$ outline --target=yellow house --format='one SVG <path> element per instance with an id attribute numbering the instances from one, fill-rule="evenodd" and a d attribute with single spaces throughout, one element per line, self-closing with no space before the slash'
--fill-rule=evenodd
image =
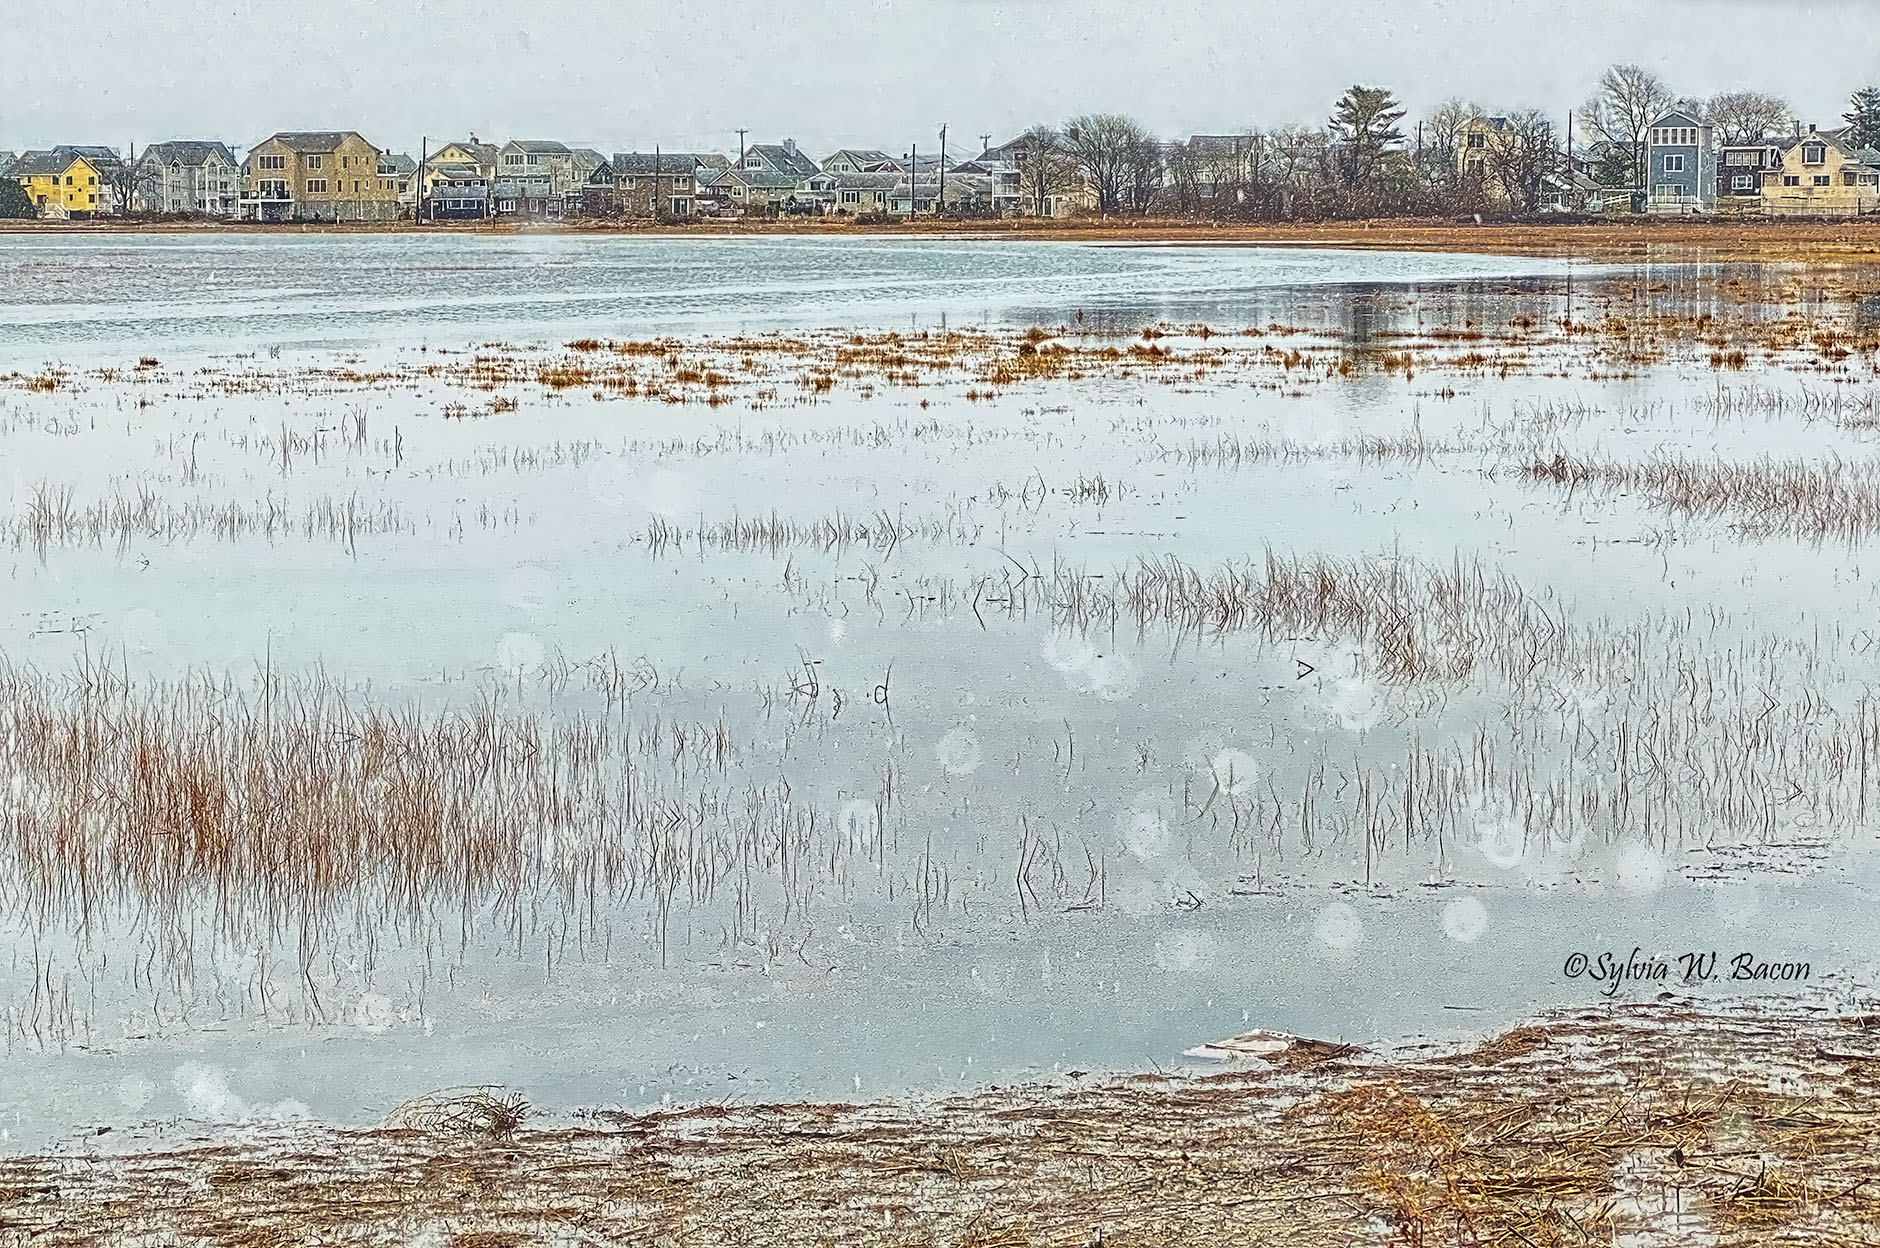
<path id="1" fill-rule="evenodd" d="M 104 156 L 88 157 L 72 146 L 25 152 L 7 169 L 7 174 L 19 182 L 41 217 L 67 219 L 82 219 L 114 210 L 114 189 L 107 174 L 111 167 Z"/>
<path id="2" fill-rule="evenodd" d="M 473 137 L 468 142 L 454 141 L 427 155 L 420 177 L 420 197 L 428 196 L 442 175 L 440 171 L 447 168 L 473 166 L 486 182 L 495 180 L 499 148 L 493 144 L 481 143 Z"/>
<path id="3" fill-rule="evenodd" d="M 1818 214 L 1823 215 L 1855 215 L 1880 211 L 1880 151 L 1855 148 L 1841 139 L 1842 131 L 1822 132 L 1812 130 L 1789 140 L 1778 164 L 1763 173 L 1760 201 L 1764 212 L 1776 215 Z"/>
<path id="4" fill-rule="evenodd" d="M 240 212 L 245 221 L 383 221 L 397 219 L 401 208 L 396 177 L 381 176 L 382 151 L 356 132 L 281 132 L 252 146 L 244 166 Z"/>

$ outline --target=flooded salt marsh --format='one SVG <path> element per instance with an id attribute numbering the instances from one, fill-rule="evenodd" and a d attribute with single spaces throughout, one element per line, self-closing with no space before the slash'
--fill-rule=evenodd
<path id="1" fill-rule="evenodd" d="M 1722 949 L 1810 967 L 1811 991 L 1870 987 L 1871 820 L 1880 725 L 1870 579 L 1874 357 L 1851 300 L 1808 304 L 1805 333 L 1781 272 L 1733 299 L 1730 273 L 1533 272 L 1528 261 L 1316 254 L 1185 251 L 1051 248 L 969 317 L 909 298 L 927 266 L 975 266 L 988 249 L 941 244 L 860 258 L 850 294 L 744 318 L 679 293 L 659 312 L 613 303 L 581 322 L 385 319 L 332 342 L 313 313 L 255 337 L 200 341 L 189 317 L 133 341 L 8 305 L 60 346 L 21 347 L 0 396 L 6 606 L 1 623 L 5 1103 L 12 1139 L 43 1139 L 85 1123 L 299 1113 L 356 1122 L 439 1083 L 506 1083 L 550 1110 L 684 1098 L 865 1096 L 1159 1063 L 1247 1023 L 1374 1043 L 1489 1026 L 1603 989 L 1561 971 L 1573 951 Z M 663 244 L 700 273 L 747 244 Z M 534 263 L 467 241 L 478 272 Z M 483 286 L 461 276 L 424 299 L 474 304 Z M 131 245 L 115 266 L 195 269 Z M 1085 308 L 1038 312 L 1090 274 Z"/>

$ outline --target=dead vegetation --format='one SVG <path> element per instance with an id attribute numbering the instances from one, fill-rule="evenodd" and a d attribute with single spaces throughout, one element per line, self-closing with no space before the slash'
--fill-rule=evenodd
<path id="1" fill-rule="evenodd" d="M 108 1155 L 83 1142 L 54 1154 L 0 1158 L 0 1243 L 78 1248 L 138 1238 L 192 1245 L 445 1243 L 715 1245 L 761 1243 L 884 1245 L 1237 1245 L 1457 1244 L 1549 1246 L 1706 1243 L 1726 1248 L 1871 1242 L 1880 1229 L 1872 1137 L 1880 1053 L 1870 1017 L 1713 1003 L 1621 1006 L 1551 1016 L 1471 1052 L 1335 1060 L 1296 1070 L 1251 1064 L 1219 1075 L 1149 1075 L 997 1090 L 932 1103 L 703 1105 L 644 1114 L 600 1111 L 575 1124 L 453 1138 L 413 1129 L 267 1128 L 179 1143 L 156 1137 Z"/>
<path id="2" fill-rule="evenodd" d="M 1570 493 L 1585 488 L 1639 493 L 1652 505 L 1680 517 L 1720 517 L 1729 519 L 1737 530 L 1751 537 L 1786 535 L 1817 542 L 1833 538 L 1853 543 L 1880 531 L 1880 462 L 1762 458 L 1742 463 L 1664 454 L 1641 462 L 1623 462 L 1562 453 L 1521 464 L 1520 472 L 1529 481 L 1562 487 Z"/>

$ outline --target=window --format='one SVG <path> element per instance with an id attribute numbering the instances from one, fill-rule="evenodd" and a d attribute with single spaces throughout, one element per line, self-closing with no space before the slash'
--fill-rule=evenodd
<path id="1" fill-rule="evenodd" d="M 860 192 L 857 190 L 844 190 L 842 193 L 842 202 L 846 204 L 858 204 L 860 200 Z"/>
<path id="2" fill-rule="evenodd" d="M 1467 146 L 1472 149 L 1482 149 L 1485 145 L 1485 135 L 1479 132 L 1472 132 L 1467 137 Z"/>
<path id="3" fill-rule="evenodd" d="M 341 168 L 350 168 L 350 156 L 342 156 L 341 161 Z"/>
<path id="4" fill-rule="evenodd" d="M 278 155 L 262 155 L 257 158 L 257 168 L 263 170 L 277 171 L 285 169 L 285 156 Z"/>
<path id="5" fill-rule="evenodd" d="M 1824 187 L 1832 185 L 1831 175 L 1822 174 L 1813 176 L 1813 185 L 1817 187 Z"/>
<path id="6" fill-rule="evenodd" d="M 1668 154 L 1663 159 L 1663 170 L 1667 173 L 1683 173 L 1685 168 L 1685 157 L 1681 154 Z"/>
<path id="7" fill-rule="evenodd" d="M 322 178 L 318 179 L 308 179 L 306 183 L 306 190 L 308 194 L 325 194 L 327 190 L 327 181 Z"/>
<path id="8" fill-rule="evenodd" d="M 1751 189 L 1755 183 L 1754 177 L 1750 175 L 1737 175 L 1732 178 L 1732 188 L 1738 190 L 1744 190 Z"/>
<path id="9" fill-rule="evenodd" d="M 1817 143 L 1811 143 L 1803 145 L 1802 158 L 1804 164 L 1820 164 L 1825 163 L 1825 144 Z"/>
<path id="10" fill-rule="evenodd" d="M 352 184 L 352 189 L 354 194 L 358 194 L 360 191 L 360 186 L 361 184 L 359 180 L 354 180 Z"/>
<path id="11" fill-rule="evenodd" d="M 1783 185 L 1789 187 L 1797 187 L 1801 185 L 1801 181 L 1799 175 L 1784 175 L 1783 180 Z"/>
<path id="12" fill-rule="evenodd" d="M 504 160 L 505 165 L 512 166 L 520 165 L 524 163 L 524 159 L 523 155 L 511 153 L 505 155 Z"/>
<path id="13" fill-rule="evenodd" d="M 321 169 L 323 166 L 323 155 L 319 154 L 312 154 L 307 156 L 306 161 L 306 167 L 309 169 Z"/>

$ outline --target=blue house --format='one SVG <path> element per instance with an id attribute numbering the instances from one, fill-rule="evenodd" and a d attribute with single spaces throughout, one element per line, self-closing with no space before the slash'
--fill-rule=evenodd
<path id="1" fill-rule="evenodd" d="M 1709 212 L 1716 208 L 1716 152 L 1713 127 L 1684 110 L 1672 110 L 1654 121 L 1648 132 L 1646 148 L 1646 178 L 1647 210 L 1654 213 Z"/>

